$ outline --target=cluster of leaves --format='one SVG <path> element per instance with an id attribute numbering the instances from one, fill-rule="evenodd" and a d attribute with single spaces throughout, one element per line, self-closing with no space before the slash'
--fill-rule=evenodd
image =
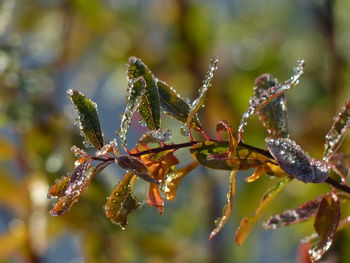
<path id="1" fill-rule="evenodd" d="M 204 107 L 208 90 L 218 61 L 212 60 L 197 99 L 190 103 L 185 100 L 168 84 L 156 78 L 140 59 L 131 56 L 128 65 L 128 96 L 126 100 L 126 108 L 121 120 L 121 126 L 116 135 L 120 139 L 125 155 L 119 152 L 116 140 L 105 143 L 101 129 L 96 104 L 79 92 L 72 90 L 67 91 L 77 111 L 81 133 L 87 145 L 96 149 L 95 156 L 73 146 L 72 150 L 77 158 L 74 171 L 70 175 L 59 180 L 49 191 L 49 196 L 58 199 L 50 213 L 54 215 L 62 215 L 68 211 L 86 189 L 93 178 L 107 166 L 114 163 L 127 171 L 110 195 L 105 206 L 106 216 L 114 223 L 124 228 L 127 224 L 127 216 L 141 205 L 132 192 L 138 177 L 150 184 L 146 203 L 157 208 L 160 214 L 164 212 L 164 199 L 171 201 L 176 197 L 177 188 L 184 176 L 201 164 L 207 168 L 231 171 L 226 204 L 223 209 L 223 215 L 215 221 L 215 227 L 209 236 L 210 240 L 222 229 L 230 217 L 235 189 L 235 173 L 240 170 L 254 169 L 254 173 L 245 180 L 250 183 L 265 175 L 280 179 L 277 184 L 265 193 L 254 215 L 250 217 L 243 218 L 236 233 L 235 240 L 239 246 L 243 243 L 270 203 L 286 185 L 294 179 L 307 183 L 328 183 L 333 186 L 330 191 L 298 207 L 273 216 L 262 225 L 267 229 L 275 229 L 282 226 L 303 222 L 315 216 L 315 234 L 305 242 L 312 243 L 309 254 L 311 261 L 318 261 L 329 248 L 337 231 L 349 222 L 348 218 L 341 220 L 341 201 L 349 201 L 350 188 L 345 184 L 350 165 L 349 155 L 336 152 L 350 125 L 350 101 L 340 110 L 326 138 L 324 158 L 320 160 L 309 157 L 296 142 L 289 138 L 286 99 L 284 92 L 297 85 L 303 72 L 304 62 L 299 60 L 292 77 L 283 83 L 267 74 L 262 75 L 256 79 L 254 90 L 248 110 L 243 116 L 237 133 L 227 121 L 219 121 L 217 125 L 217 140 L 211 139 L 204 132 L 197 114 L 200 109 Z M 256 113 L 270 136 L 266 140 L 267 151 L 243 143 L 243 130 L 249 117 Z M 142 135 L 134 148 L 128 150 L 126 146 L 127 133 L 133 117 L 137 110 L 149 131 Z M 161 129 L 161 113 L 171 116 L 182 123 L 181 132 L 190 139 L 185 143 L 177 144 L 171 143 L 171 131 Z M 174 154 L 177 149 L 188 147 L 194 161 L 178 168 L 179 161 Z M 203 140 L 194 141 L 192 131 L 199 131 Z M 225 130 L 228 136 L 228 141 L 221 140 L 221 134 Z"/>

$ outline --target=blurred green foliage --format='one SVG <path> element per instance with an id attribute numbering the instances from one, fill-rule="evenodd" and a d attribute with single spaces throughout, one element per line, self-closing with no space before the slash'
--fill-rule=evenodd
<path id="1" fill-rule="evenodd" d="M 123 173 L 109 168 L 97 177 L 75 207 L 64 217 L 50 217 L 48 212 L 52 204 L 45 198 L 49 185 L 73 168 L 73 156 L 69 149 L 73 144 L 81 146 L 81 138 L 74 124 L 74 110 L 66 96 L 68 88 L 79 90 L 97 101 L 105 137 L 111 139 L 119 126 L 127 85 L 125 75 L 127 59 L 131 56 L 140 57 L 160 79 L 175 87 L 179 93 L 191 98 L 195 96 L 211 57 L 219 58 L 218 70 L 208 95 L 207 107 L 201 112 L 205 130 L 214 137 L 217 120 L 225 119 L 237 127 L 242 113 L 247 108 L 255 78 L 266 71 L 281 79 L 286 79 L 297 59 L 302 58 L 306 61 L 305 72 L 299 86 L 287 93 L 290 134 L 310 155 L 318 158 L 322 156 L 324 137 L 332 122 L 331 118 L 337 110 L 350 96 L 349 60 L 350 26 L 350 2 L 330 0 L 286 1 L 272 0 L 260 1 L 228 0 L 212 1 L 178 0 L 169 1 L 151 0 L 107 0 L 103 1 L 91 0 L 2 0 L 0 6 L 0 262 L 295 262 L 298 240 L 309 233 L 311 222 L 275 231 L 254 230 L 244 246 L 238 247 L 233 244 L 233 233 L 241 218 L 252 214 L 266 188 L 274 183 L 267 180 L 259 180 L 250 184 L 242 184 L 249 172 L 238 173 L 237 194 L 234 201 L 233 216 L 223 232 L 210 241 L 206 240 L 225 201 L 229 173 L 197 168 L 183 181 L 177 199 L 168 205 L 162 216 L 153 207 L 136 211 L 126 230 L 122 231 L 105 218 L 102 207 L 106 198 Z M 306 185 L 293 181 L 267 211 L 267 215 L 293 207 L 325 191 L 326 185 Z M 250 144 L 263 148 L 266 132 L 256 118 L 251 118 L 244 137 Z M 343 263 L 349 258 L 350 232 L 345 230 L 331 253 Z M 179 132 L 179 125 L 168 118 L 163 126 L 175 130 L 174 140 L 183 140 Z M 143 128 L 134 123 L 132 141 L 142 134 Z M 348 137 L 341 147 L 348 153 L 350 142 Z M 140 196 L 144 195 L 146 188 L 139 188 Z M 179 158 L 185 161 L 188 156 L 180 154 Z"/>

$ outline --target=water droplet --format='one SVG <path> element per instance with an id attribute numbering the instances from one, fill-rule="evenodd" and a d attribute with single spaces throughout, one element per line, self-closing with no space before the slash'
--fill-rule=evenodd
<path id="1" fill-rule="evenodd" d="M 183 136 L 189 136 L 190 134 L 190 133 L 187 127 L 183 125 L 182 127 L 181 125 L 180 132 Z"/>

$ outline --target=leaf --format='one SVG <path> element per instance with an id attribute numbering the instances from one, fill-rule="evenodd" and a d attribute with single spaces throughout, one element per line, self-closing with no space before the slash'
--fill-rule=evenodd
<path id="1" fill-rule="evenodd" d="M 143 78 L 146 85 L 144 90 L 144 94 L 142 96 L 141 103 L 139 107 L 139 111 L 141 116 L 150 130 L 158 130 L 160 127 L 160 99 L 156 79 L 146 65 L 138 58 L 134 57 L 130 57 L 128 65 L 128 79 L 137 79 L 141 77 Z"/>
<path id="2" fill-rule="evenodd" d="M 310 258 L 312 262 L 318 261 L 322 256 L 331 246 L 335 236 L 339 222 L 340 216 L 340 204 L 339 199 L 335 193 L 332 192 L 327 195 L 325 195 L 321 201 L 315 218 L 314 227 L 319 237 L 319 240 L 309 251 Z"/>
<path id="3" fill-rule="evenodd" d="M 198 92 L 199 94 L 198 98 L 192 103 L 190 111 L 187 118 L 186 125 L 189 128 L 191 128 L 193 119 L 201 108 L 203 108 L 206 102 L 206 97 L 208 89 L 209 89 L 211 80 L 212 80 L 214 71 L 217 69 L 217 65 L 218 61 L 217 59 L 212 59 L 209 66 L 209 69 L 206 75 L 201 87 Z"/>
<path id="4" fill-rule="evenodd" d="M 265 211 L 267 207 L 271 202 L 279 193 L 292 179 L 291 177 L 286 177 L 280 181 L 273 187 L 271 188 L 264 194 L 262 199 L 254 215 L 250 217 L 246 217 L 242 219 L 238 228 L 235 235 L 235 241 L 238 245 L 242 245 L 254 226 L 258 221 L 261 217 Z"/>
<path id="5" fill-rule="evenodd" d="M 172 133 L 170 129 L 168 129 L 165 131 L 162 129 L 158 129 L 160 130 L 153 131 L 149 131 L 142 135 L 140 139 L 138 141 L 138 145 L 143 145 L 141 146 L 147 145 L 151 143 L 157 143 L 159 144 L 170 140 L 172 136 Z"/>
<path id="6" fill-rule="evenodd" d="M 320 204 L 321 200 L 323 196 L 322 196 L 313 200 L 306 202 L 300 206 L 294 209 L 289 210 L 285 210 L 283 213 L 275 215 L 271 217 L 266 221 L 262 224 L 265 229 L 276 229 L 282 226 L 289 226 L 289 225 L 303 222 L 307 220 L 311 217 L 315 215 Z"/>
<path id="7" fill-rule="evenodd" d="M 50 187 L 48 194 L 49 199 L 50 198 L 53 198 L 65 196 L 65 192 L 69 184 L 69 183 L 71 176 L 64 176 L 57 180 L 56 181 L 54 185 Z"/>
<path id="8" fill-rule="evenodd" d="M 158 185 L 157 185 L 150 183 L 149 185 L 149 189 L 147 199 L 147 203 L 152 206 L 157 208 L 160 214 L 162 214 L 164 211 L 164 202 L 161 196 L 161 193 L 159 188 Z"/>
<path id="9" fill-rule="evenodd" d="M 272 100 L 281 95 L 281 94 L 299 83 L 299 79 L 303 72 L 304 62 L 303 60 L 299 60 L 297 65 L 294 69 L 294 75 L 283 84 L 271 87 L 263 92 L 259 92 L 259 96 L 252 96 L 249 102 L 250 105 L 246 113 L 243 114 L 239 127 L 238 131 L 238 135 L 239 141 L 242 141 L 242 137 L 244 129 L 247 123 L 248 118 L 254 114 L 260 109 L 264 106 L 271 102 Z"/>
<path id="10" fill-rule="evenodd" d="M 190 172 L 198 166 L 198 162 L 195 161 L 185 166 L 174 171 L 167 175 L 164 181 L 164 183 L 162 188 L 164 193 L 167 200 L 172 201 L 174 200 L 178 187 L 178 186 L 184 177 Z"/>
<path id="11" fill-rule="evenodd" d="M 214 230 L 210 233 L 209 239 L 211 239 L 217 235 L 218 233 L 228 221 L 231 214 L 232 208 L 233 198 L 235 193 L 235 189 L 236 179 L 235 180 L 236 175 L 236 171 L 233 170 L 230 176 L 229 191 L 227 194 L 227 204 L 224 206 L 223 211 L 223 216 L 215 220 L 215 224 L 216 226 Z"/>
<path id="12" fill-rule="evenodd" d="M 157 84 L 160 98 L 160 102 L 161 108 L 165 114 L 170 116 L 183 123 L 186 123 L 191 109 L 190 105 L 182 98 L 180 96 L 173 87 L 170 86 L 166 83 L 162 81 L 158 81 Z M 197 114 L 195 114 L 192 119 L 193 128 L 197 129 L 201 129 L 201 125 L 199 120 Z"/>
<path id="13" fill-rule="evenodd" d="M 142 76 L 136 79 L 132 78 L 130 78 L 128 73 L 128 95 L 126 101 L 126 108 L 121 118 L 121 125 L 118 131 L 117 130 L 117 134 L 120 138 L 122 142 L 122 145 L 125 146 L 126 144 L 126 139 L 128 128 L 130 127 L 132 118 L 134 115 L 140 104 L 141 100 L 142 97 L 145 91 L 146 83 Z"/>
<path id="14" fill-rule="evenodd" d="M 272 100 L 264 106 L 257 110 L 258 115 L 260 120 L 263 124 L 270 136 L 274 138 L 288 137 L 287 110 L 286 99 L 285 94 L 281 94 Z M 255 80 L 254 95 L 256 97 L 260 97 L 263 93 L 272 88 L 280 85 L 277 80 L 268 74 L 264 74 L 259 77 Z"/>
<path id="15" fill-rule="evenodd" d="M 329 174 L 329 168 L 327 164 L 323 161 L 312 159 L 302 150 L 300 146 L 293 141 L 287 138 L 278 138 L 280 139 L 267 138 L 266 141 L 268 150 L 278 163 L 282 170 L 283 170 L 288 174 L 305 183 L 311 182 L 314 183 L 322 183 L 328 178 Z"/>
<path id="16" fill-rule="evenodd" d="M 332 168 L 341 178 L 343 183 L 346 183 L 348 175 L 350 168 L 350 154 L 339 153 L 335 153 L 330 157 L 329 162 L 331 164 Z"/>
<path id="17" fill-rule="evenodd" d="M 104 143 L 103 135 L 101 130 L 100 123 L 97 110 L 97 105 L 83 94 L 75 90 L 69 89 L 67 92 L 77 112 L 79 125 L 81 132 L 84 137 L 84 141 L 88 144 L 92 144 L 95 148 L 100 149 L 103 147 Z"/>
<path id="18" fill-rule="evenodd" d="M 326 137 L 325 150 L 324 157 L 323 159 L 327 161 L 338 148 L 341 144 L 342 141 L 345 136 L 347 130 L 350 126 L 350 99 L 345 105 L 338 113 L 334 119 L 334 121 L 330 130 L 327 134 Z"/>
<path id="19" fill-rule="evenodd" d="M 274 160 L 267 157 L 257 149 L 240 144 L 236 148 L 232 156 L 228 157 L 227 155 L 229 144 L 228 146 L 228 142 L 204 141 L 206 142 L 200 142 L 194 145 L 189 149 L 194 159 L 204 166 L 214 169 L 225 170 L 244 170 L 254 168 L 267 162 L 273 161 Z"/>
<path id="20" fill-rule="evenodd" d="M 234 155 L 235 150 L 238 144 L 237 135 L 233 128 L 227 121 L 223 120 L 222 120 L 217 123 L 216 129 L 218 136 L 219 142 L 221 138 L 221 131 L 225 129 L 228 134 L 229 138 L 228 143 L 228 157 Z"/>
<path id="21" fill-rule="evenodd" d="M 143 162 L 137 158 L 131 156 L 126 155 L 122 156 L 119 156 L 115 158 L 116 163 L 123 169 L 125 169 L 135 174 L 144 180 L 151 183 L 159 184 L 157 180 L 151 176 L 147 168 Z"/>
<path id="22" fill-rule="evenodd" d="M 112 223 L 120 225 L 123 229 L 127 224 L 127 219 L 128 215 L 139 207 L 139 203 L 135 197 L 132 192 L 136 178 L 138 177 L 131 172 L 127 172 L 119 183 L 118 183 L 109 197 L 106 204 L 104 208 L 106 216 L 112 221 Z"/>

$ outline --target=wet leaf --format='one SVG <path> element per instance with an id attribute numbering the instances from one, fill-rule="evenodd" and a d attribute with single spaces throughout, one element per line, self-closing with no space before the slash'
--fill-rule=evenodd
<path id="1" fill-rule="evenodd" d="M 120 153 L 118 149 L 118 144 L 116 139 L 113 140 L 109 142 L 110 143 L 104 145 L 101 149 L 102 150 L 97 151 L 95 154 L 97 157 L 106 155 L 110 153 L 111 153 L 117 156 L 121 154 Z"/>
<path id="2" fill-rule="evenodd" d="M 247 123 L 248 118 L 254 114 L 260 109 L 282 94 L 283 93 L 299 83 L 299 79 L 303 72 L 304 62 L 303 60 L 299 60 L 297 65 L 294 69 L 294 75 L 283 84 L 277 85 L 263 91 L 259 92 L 259 96 L 252 96 L 249 102 L 250 105 L 246 113 L 243 114 L 238 131 L 239 141 L 242 141 L 242 137 L 244 129 Z"/>
<path id="3" fill-rule="evenodd" d="M 124 176 L 120 182 L 118 183 L 109 197 L 106 204 L 104 208 L 106 216 L 112 221 L 112 223 L 120 225 L 123 229 L 127 224 L 127 219 L 128 215 L 139 207 L 139 203 L 135 197 L 132 192 L 136 178 L 138 177 L 131 172 L 127 172 Z"/>
<path id="4" fill-rule="evenodd" d="M 163 129 L 158 129 L 160 130 L 153 131 L 149 131 L 142 135 L 138 142 L 139 145 L 146 145 L 152 143 L 157 143 L 159 144 L 170 140 L 172 136 L 172 133 L 170 129 L 168 129 L 164 131 Z"/>
<path id="5" fill-rule="evenodd" d="M 149 185 L 149 189 L 147 199 L 147 203 L 152 206 L 157 208 L 160 214 L 162 214 L 164 211 L 164 202 L 162 198 L 160 190 L 158 185 L 157 185 L 150 183 Z"/>
<path id="6" fill-rule="evenodd" d="M 210 233 L 209 239 L 211 239 L 217 235 L 218 233 L 228 221 L 231 214 L 232 208 L 233 198 L 235 193 L 235 189 L 236 179 L 235 180 L 236 175 L 236 171 L 232 171 L 230 176 L 229 191 L 227 194 L 227 204 L 225 205 L 223 209 L 223 216 L 215 220 L 215 224 L 216 226 L 214 230 Z"/>
<path id="7" fill-rule="evenodd" d="M 149 130 L 158 130 L 160 127 L 160 99 L 156 79 L 146 65 L 138 58 L 134 57 L 130 57 L 128 65 L 128 79 L 137 79 L 141 77 L 143 78 L 146 85 L 141 99 L 141 103 L 139 107 L 139 111 Z"/>
<path id="8" fill-rule="evenodd" d="M 140 104 L 141 100 L 142 97 L 145 91 L 146 84 L 145 80 L 141 77 L 137 78 L 136 79 L 129 76 L 129 73 L 128 75 L 128 95 L 126 99 L 126 107 L 124 112 L 122 115 L 121 120 L 121 124 L 120 128 L 117 132 L 117 134 L 120 138 L 123 145 L 124 147 L 126 144 L 126 138 L 129 126 L 131 125 L 131 121 Z"/>
<path id="9" fill-rule="evenodd" d="M 300 146 L 293 141 L 287 138 L 278 138 L 280 139 L 266 138 L 267 147 L 272 155 L 278 163 L 281 168 L 288 174 L 305 183 L 311 182 L 314 183 L 322 183 L 328 178 L 329 174 L 329 168 L 327 164 L 323 161 L 312 159 L 302 150 Z"/>
<path id="10" fill-rule="evenodd" d="M 103 147 L 104 143 L 103 135 L 101 130 L 100 123 L 97 110 L 97 105 L 83 94 L 75 90 L 70 89 L 67 92 L 77 112 L 78 116 L 79 125 L 81 132 L 84 137 L 85 142 L 94 146 L 95 148 L 100 149 Z"/>
<path id="11" fill-rule="evenodd" d="M 275 138 L 288 137 L 287 111 L 287 107 L 285 94 L 281 94 L 268 103 L 256 111 L 261 121 L 271 137 Z M 264 74 L 259 77 L 255 80 L 254 95 L 256 97 L 262 97 L 263 93 L 272 88 L 280 85 L 277 80 L 268 74 Z"/>
<path id="12" fill-rule="evenodd" d="M 217 59 L 212 59 L 209 66 L 209 69 L 206 75 L 201 87 L 198 92 L 199 94 L 198 98 L 192 103 L 190 111 L 187 118 L 186 125 L 189 128 L 191 128 L 193 119 L 196 115 L 200 109 L 204 107 L 206 102 L 206 97 L 208 89 L 209 89 L 211 80 L 212 80 L 214 71 L 217 69 L 217 65 L 218 61 Z"/>
<path id="13" fill-rule="evenodd" d="M 235 237 L 235 241 L 238 245 L 242 245 L 245 240 L 255 225 L 261 217 L 265 211 L 265 210 L 272 201 L 279 193 L 292 179 L 291 177 L 287 177 L 278 182 L 275 186 L 269 189 L 264 195 L 254 215 L 250 217 L 243 218 L 236 232 Z"/>
<path id="14" fill-rule="evenodd" d="M 303 222 L 307 220 L 311 217 L 315 215 L 319 206 L 320 203 L 323 196 L 322 196 L 313 200 L 306 202 L 300 206 L 294 209 L 284 211 L 283 213 L 275 215 L 271 217 L 266 221 L 262 224 L 265 229 L 276 229 L 282 226 L 287 226 L 291 224 L 294 224 Z"/>
<path id="15" fill-rule="evenodd" d="M 331 164 L 332 168 L 341 178 L 343 183 L 346 183 L 347 179 L 350 169 L 350 154 L 339 153 L 335 153 L 330 157 L 329 162 Z"/>
<path id="16" fill-rule="evenodd" d="M 72 177 L 68 176 L 64 176 L 56 181 L 54 185 L 50 187 L 48 194 L 49 199 L 50 198 L 53 198 L 65 196 L 65 192 L 69 184 L 70 178 Z"/>
<path id="17" fill-rule="evenodd" d="M 155 178 L 151 177 L 151 176 L 147 168 L 143 162 L 137 158 L 127 155 L 123 155 L 125 156 L 117 156 L 115 160 L 118 165 L 123 169 L 125 169 L 131 172 L 148 182 L 158 184 L 158 182 Z"/>
<path id="18" fill-rule="evenodd" d="M 182 98 L 180 96 L 173 87 L 170 86 L 166 83 L 162 81 L 158 81 L 157 84 L 160 97 L 160 103 L 162 111 L 166 114 L 170 116 L 183 123 L 186 123 L 191 109 L 190 105 Z M 195 113 L 192 120 L 192 124 L 193 128 L 200 129 L 201 126 L 197 115 Z"/>
<path id="19" fill-rule="evenodd" d="M 174 200 L 178 187 L 178 186 L 184 177 L 190 172 L 198 166 L 198 162 L 193 162 L 189 164 L 172 172 L 167 175 L 162 188 L 164 193 L 167 200 L 172 201 Z"/>
<path id="20" fill-rule="evenodd" d="M 314 226 L 319 238 L 318 242 L 309 250 L 309 253 L 311 261 L 314 262 L 318 261 L 322 256 L 330 247 L 335 237 L 340 217 L 340 204 L 339 199 L 335 193 L 332 192 L 324 196 L 320 203 L 316 216 Z"/>
<path id="21" fill-rule="evenodd" d="M 229 145 L 228 142 L 205 141 L 196 144 L 191 147 L 190 151 L 194 159 L 204 166 L 214 169 L 225 170 L 244 170 L 256 167 L 265 163 L 273 161 L 273 160 L 267 157 L 261 152 L 257 149 L 240 144 L 236 148 L 232 156 L 228 157 L 227 154 Z"/>
<path id="22" fill-rule="evenodd" d="M 217 123 L 216 129 L 218 136 L 220 142 L 221 136 L 221 132 L 225 129 L 228 134 L 228 157 L 234 155 L 235 150 L 238 144 L 237 135 L 235 131 L 231 125 L 226 121 L 224 120 L 222 120 Z"/>
<path id="23" fill-rule="evenodd" d="M 347 130 L 350 126 L 350 99 L 345 105 L 338 113 L 334 119 L 334 121 L 330 130 L 327 134 L 326 137 L 324 160 L 328 160 L 337 149 L 340 145 L 342 141 L 345 136 Z"/>

